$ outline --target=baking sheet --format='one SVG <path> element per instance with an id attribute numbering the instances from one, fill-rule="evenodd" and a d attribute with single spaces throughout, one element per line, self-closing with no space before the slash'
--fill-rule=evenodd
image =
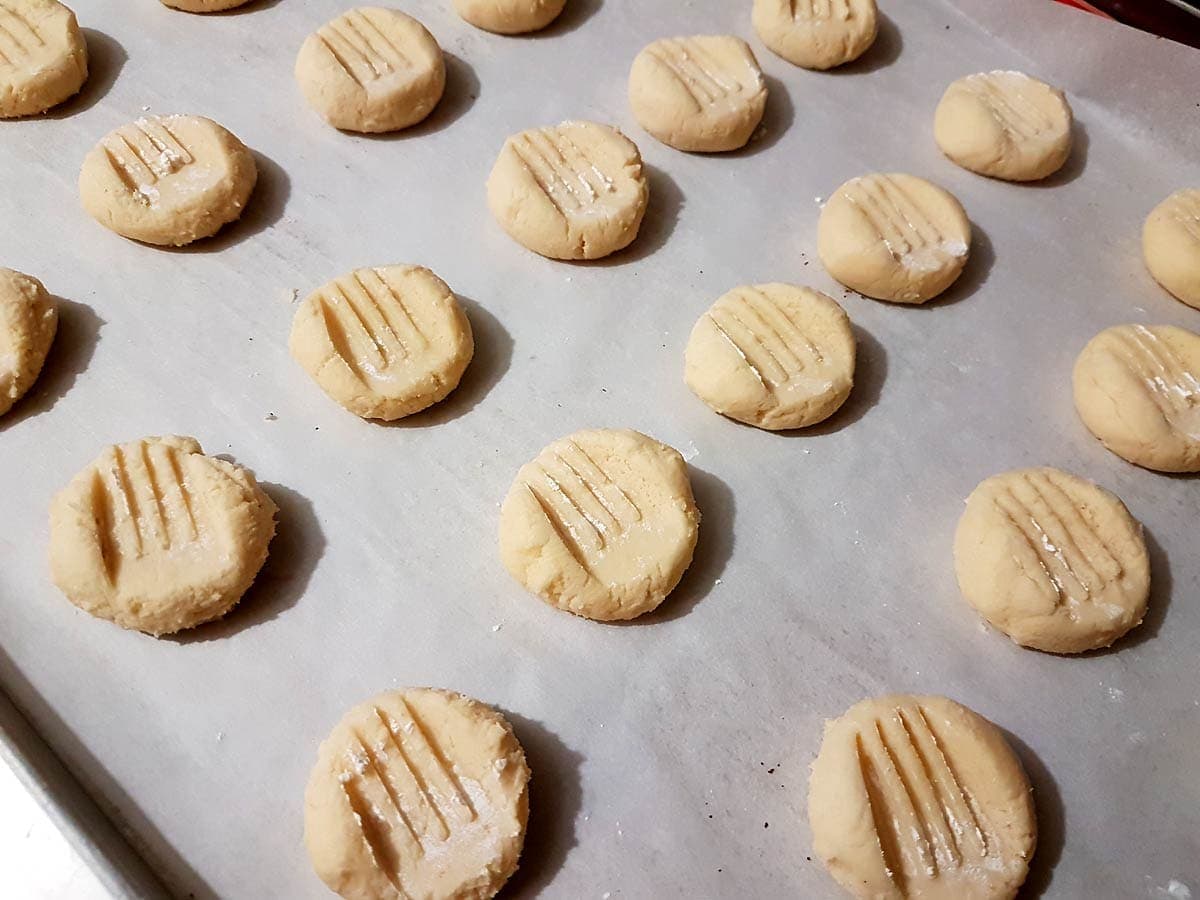
<path id="1" fill-rule="evenodd" d="M 878 46 L 862 62 L 830 75 L 795 70 L 754 43 L 773 90 L 764 133 L 745 153 L 689 157 L 657 144 L 634 124 L 624 98 L 628 63 L 650 38 L 680 33 L 751 33 L 746 3 L 571 0 L 561 25 L 528 40 L 493 37 L 461 23 L 444 0 L 402 0 L 448 51 L 449 94 L 429 123 L 391 138 L 349 137 L 327 128 L 304 106 L 290 74 L 304 35 L 342 8 L 340 0 L 258 2 L 239 14 L 194 18 L 145 0 L 74 0 L 95 60 L 88 91 L 59 115 L 1 126 L 3 264 L 39 275 L 64 302 L 62 332 L 37 391 L 0 424 L 0 675 L 7 690 L 175 892 L 191 897 L 326 897 L 301 848 L 302 790 L 318 744 L 347 707 L 389 686 L 432 683 L 494 702 L 512 717 L 535 771 L 530 837 L 510 897 L 832 896 L 835 888 L 811 855 L 804 794 L 823 721 L 869 693 L 944 692 L 989 716 L 1012 734 L 1034 780 L 1043 832 L 1029 892 L 1061 897 L 1178 897 L 1200 888 L 1200 700 L 1195 681 L 1200 483 L 1137 470 L 1104 451 L 1075 419 L 1068 384 L 1074 355 L 1097 330 L 1129 320 L 1200 327 L 1200 315 L 1167 297 L 1142 269 L 1138 239 L 1144 213 L 1178 186 L 1199 183 L 1200 53 L 1039 0 L 890 2 Z M 253 469 L 281 508 L 279 532 L 260 581 L 229 620 L 174 641 L 130 634 L 75 610 L 49 583 L 45 561 L 47 500 L 106 443 L 176 431 Z M 497 561 L 497 506 L 517 468 L 553 438 L 583 426 L 638 427 L 688 456 L 704 521 L 695 565 L 661 613 L 635 625 L 604 626 L 565 615 L 523 594 Z M 950 542 L 963 497 L 986 475 L 1029 464 L 1057 464 L 1116 491 L 1146 525 L 1156 580 L 1149 620 L 1115 651 L 1069 660 L 1026 651 L 987 631 L 956 594 Z M 467 299 L 479 350 L 461 389 L 435 410 L 390 427 L 360 422 L 327 399 L 286 355 L 294 295 L 361 264 L 425 263 Z M 846 409 L 826 425 L 792 436 L 766 434 L 716 417 L 681 383 L 682 351 L 693 320 L 727 288 L 757 279 L 807 283 L 842 299 L 861 332 L 860 380 Z M 103 133 L 144 113 L 204 113 L 226 124 L 259 154 L 262 179 L 244 223 L 190 251 L 169 252 L 122 241 L 79 211 L 75 179 L 82 156 Z M 649 165 L 653 199 L 643 234 L 628 253 L 591 266 L 546 262 L 509 241 L 487 214 L 482 183 L 506 134 L 573 116 L 616 123 L 637 140 Z M 814 259 L 818 202 L 848 177 L 879 169 L 926 175 L 958 194 L 978 229 L 969 270 L 944 300 L 917 310 L 846 295 Z M 1025 69 L 1067 89 L 1081 125 L 1069 167 L 1044 185 L 1016 186 L 976 177 L 942 159 L 930 137 L 933 107 L 952 78 L 993 67 Z"/>

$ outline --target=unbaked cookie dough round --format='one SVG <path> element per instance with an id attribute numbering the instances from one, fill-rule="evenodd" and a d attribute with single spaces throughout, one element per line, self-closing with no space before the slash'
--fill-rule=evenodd
<path id="1" fill-rule="evenodd" d="M 1150 567 L 1141 527 L 1117 497 L 1093 483 L 1052 468 L 1032 468 L 999 474 L 984 481 L 971 493 L 955 534 L 954 555 L 957 579 L 964 597 L 989 623 L 1021 645 L 1053 653 L 1076 653 L 1108 646 L 1143 621 L 1149 597 Z"/>
<path id="2" fill-rule="evenodd" d="M 793 64 L 810 69 L 824 70 L 845 64 L 859 58 L 873 43 L 878 32 L 876 0 L 754 0 L 752 20 L 757 33 L 771 51 Z"/>
<path id="3" fill-rule="evenodd" d="M 632 619 L 657 608 L 678 583 L 692 559 L 700 522 L 684 460 L 677 451 L 634 430 L 583 430 L 550 444 L 536 459 L 521 468 L 501 508 L 499 539 L 502 562 L 518 581 L 549 604 L 587 618 L 604 621 Z"/>
<path id="4" fill-rule="evenodd" d="M 508 35 L 526 33 L 540 30 L 551 24 L 564 9 L 566 0 L 454 0 L 454 7 L 459 16 L 472 25 L 490 32 Z"/>
<path id="5" fill-rule="evenodd" d="M 163 4 L 169 7 L 183 11 L 195 13 L 207 13 L 225 11 L 247 4 L 253 0 L 160 0 Z"/>
<path id="6" fill-rule="evenodd" d="M 993 71 L 966 76 L 952 83 L 947 89 L 937 108 L 935 116 L 935 138 L 943 153 L 960 166 L 976 173 L 1012 181 L 1030 181 L 1042 179 L 1059 170 L 1069 157 L 1072 146 L 1072 111 L 1062 91 L 1022 73 L 1013 71 Z"/>
<path id="7" fill-rule="evenodd" d="M 718 299 L 694 326 L 685 353 L 685 382 L 713 410 L 736 420 L 770 430 L 800 428 L 824 421 L 844 403 L 853 385 L 856 345 L 849 319 L 842 307 L 823 293 L 789 284 L 774 283 L 736 288 Z"/>
<path id="8" fill-rule="evenodd" d="M 84 160 L 79 181 L 82 205 L 98 222 L 125 237 L 150 244 L 181 246 L 214 234 L 226 224 L 240 217 L 257 180 L 257 168 L 253 155 L 238 138 L 217 123 L 202 117 L 174 115 L 162 117 L 141 118 L 106 135 Z"/>
<path id="9" fill-rule="evenodd" d="M 630 72 L 629 94 L 632 110 L 640 125 L 658 140 L 679 150 L 701 152 L 733 151 L 744 146 L 762 120 L 768 92 L 756 58 L 746 42 L 734 36 L 695 36 L 661 39 L 644 48 L 635 59 Z"/>
<path id="10" fill-rule="evenodd" d="M 55 0 L 3 0 L 0 4 L 0 118 L 20 117 L 44 112 L 78 93 L 88 76 L 87 47 L 72 10 Z"/>
<path id="11" fill-rule="evenodd" d="M 113 621 L 123 627 L 158 635 L 176 632 L 222 617 L 239 601 L 263 565 L 274 530 L 275 505 L 247 470 L 221 459 L 205 456 L 193 437 L 152 437 L 108 448 L 53 498 L 50 510 L 50 564 L 53 581 L 73 603 L 93 615 Z"/>
<path id="12" fill-rule="evenodd" d="M 563 260 L 598 259 L 628 246 L 637 235 L 648 203 L 649 189 L 637 146 L 617 129 L 592 122 L 569 121 L 557 126 L 531 129 L 507 139 L 489 177 L 487 187 L 489 207 L 504 230 L 518 243 L 544 256 Z"/>
<path id="13" fill-rule="evenodd" d="M 0 266 L 0 416 L 9 411 L 34 383 L 42 368 L 57 330 L 57 309 L 53 299 L 38 279 Z"/>
<path id="14" fill-rule="evenodd" d="M 1139 466 L 1165 472 L 1200 472 L 1200 335 L 1174 326 L 1146 326 L 1138 324 L 1117 326 L 1103 331 L 1088 343 L 1076 361 L 1073 375 L 1074 397 L 1077 410 L 1086 427 L 1114 453 Z"/>
<path id="15" fill-rule="evenodd" d="M 818 254 L 832 278 L 868 297 L 900 303 L 920 304 L 941 294 L 959 277 L 967 261 L 972 232 L 965 211 L 953 195 L 929 181 L 907 174 L 872 174 L 852 179 L 838 188 L 823 207 L 818 224 Z"/>
<path id="16" fill-rule="evenodd" d="M 304 841 L 317 874 L 331 890 L 348 900 L 407 898 L 414 900 L 487 900 L 497 893 L 517 867 L 526 831 L 530 772 L 521 745 L 505 718 L 491 707 L 461 694 L 429 687 L 386 692 L 350 710 L 321 745 L 305 794 Z"/>
<path id="17" fill-rule="evenodd" d="M 360 7 L 346 12 L 321 27 L 304 42 L 296 59 L 295 76 L 309 104 L 336 128 L 350 132 L 377 133 L 400 130 L 420 122 L 430 114 L 443 95 L 446 78 L 443 54 L 436 40 L 419 21 L 397 10 L 375 7 Z"/>
<path id="18" fill-rule="evenodd" d="M 1143 226 L 1143 247 L 1146 264 L 1153 277 L 1168 291 L 1185 304 L 1200 309 L 1200 189 L 1185 189 L 1172 194 L 1151 212 Z"/>
<path id="19" fill-rule="evenodd" d="M 814 850 L 832 875 L 849 893 L 864 900 L 1012 900 L 1027 875 L 1036 843 L 1036 819 L 1030 784 L 1016 755 L 997 726 L 966 707 L 940 696 L 891 695 L 861 701 L 836 720 L 826 722 L 821 749 L 811 771 L 808 803 Z"/>
<path id="20" fill-rule="evenodd" d="M 378 268 L 363 268 L 331 281 L 309 296 L 296 312 L 289 343 L 291 354 L 330 397 L 347 409 L 364 418 L 394 420 L 417 412 L 445 398 L 457 385 L 473 355 L 474 347 L 470 323 L 450 288 L 430 270 L 418 266 L 398 265 Z"/>

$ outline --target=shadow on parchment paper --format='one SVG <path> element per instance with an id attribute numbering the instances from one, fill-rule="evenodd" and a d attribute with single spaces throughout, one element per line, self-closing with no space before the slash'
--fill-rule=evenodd
<path id="1" fill-rule="evenodd" d="M 88 57 L 88 77 L 79 93 L 58 106 L 34 118 L 62 119 L 88 110 L 107 95 L 128 59 L 127 53 L 121 44 L 107 34 L 91 28 L 80 28 L 81 32 L 86 41 Z"/>
<path id="2" fill-rule="evenodd" d="M 563 865 L 571 849 L 576 846 L 575 823 L 582 806 L 581 765 L 584 760 L 583 755 L 565 746 L 559 738 L 543 724 L 506 710 L 500 710 L 512 725 L 525 752 L 531 773 L 528 828 L 519 868 L 499 895 L 503 898 L 537 897 L 548 887 Z"/>
<path id="3" fill-rule="evenodd" d="M 784 83 L 769 75 L 764 75 L 764 81 L 768 90 L 767 99 L 762 122 L 745 147 L 723 154 L 711 154 L 719 158 L 725 156 L 736 158 L 753 156 L 775 145 L 791 127 L 795 118 L 795 109 L 790 93 Z"/>
<path id="4" fill-rule="evenodd" d="M 1090 144 L 1090 139 L 1086 126 L 1077 119 L 1072 122 L 1072 147 L 1071 154 L 1061 169 L 1042 180 L 1022 183 L 1022 186 L 1038 188 L 1056 188 L 1074 181 L 1083 173 L 1086 167 Z"/>
<path id="5" fill-rule="evenodd" d="M 1151 532 L 1143 526 L 1143 535 L 1150 563 L 1150 593 L 1146 613 L 1141 624 L 1111 646 L 1079 654 L 1084 657 L 1094 657 L 1105 656 L 1149 641 L 1157 636 L 1165 619 L 1173 591 L 1173 581 L 1168 556 Z"/>
<path id="6" fill-rule="evenodd" d="M 810 427 L 776 432 L 780 436 L 791 438 L 818 437 L 836 432 L 858 421 L 879 403 L 888 371 L 888 356 L 885 348 L 864 327 L 852 322 L 857 347 L 853 389 L 843 406 L 827 419 Z"/>
<path id="7" fill-rule="evenodd" d="M 518 39 L 540 39 L 557 37 L 574 31 L 584 24 L 599 11 L 603 4 L 603 0 L 568 0 L 563 11 L 552 23 L 542 30 L 525 34 L 509 36 Z"/>
<path id="8" fill-rule="evenodd" d="M 231 9 L 201 14 L 203 18 L 212 17 L 221 17 L 242 15 L 260 11 L 270 8 L 278 4 L 282 0 L 252 0 L 254 1 Z"/>
<path id="9" fill-rule="evenodd" d="M 1018 895 L 1023 900 L 1045 896 L 1051 886 L 1054 870 L 1062 855 L 1065 830 L 1065 811 L 1057 784 L 1038 756 L 1019 738 L 1001 727 L 1001 732 L 1019 758 L 1032 786 L 1038 831 L 1035 851 L 1026 880 Z"/>
<path id="10" fill-rule="evenodd" d="M 644 163 L 644 169 L 649 187 L 649 201 L 638 235 L 628 247 L 607 257 L 591 260 L 572 260 L 564 261 L 571 265 L 600 268 L 621 266 L 641 261 L 664 247 L 673 233 L 685 202 L 685 197 L 678 185 L 666 172 L 654 166 Z"/>
<path id="11" fill-rule="evenodd" d="M 481 304 L 460 294 L 455 294 L 470 320 L 475 344 L 475 353 L 458 386 L 442 401 L 422 411 L 392 422 L 372 420 L 372 424 L 393 428 L 421 428 L 439 425 L 458 418 L 474 409 L 500 381 L 510 367 L 514 345 L 511 335 L 499 320 Z"/>
<path id="12" fill-rule="evenodd" d="M 876 38 L 871 47 L 859 58 L 847 64 L 823 71 L 819 75 L 854 75 L 871 73 L 891 65 L 898 60 L 902 52 L 904 44 L 900 30 L 889 17 L 880 12 L 877 16 L 878 29 Z"/>
<path id="13" fill-rule="evenodd" d="M 342 132 L 354 138 L 370 141 L 399 141 L 426 136 L 443 130 L 456 122 L 474 105 L 481 92 L 481 83 L 472 66 L 460 57 L 443 49 L 446 72 L 446 84 L 442 98 L 427 118 L 412 126 L 396 131 L 370 134 Z"/>
<path id="14" fill-rule="evenodd" d="M 310 501 L 298 492 L 278 484 L 259 481 L 260 485 L 277 505 L 277 531 L 270 544 L 267 559 L 251 587 L 231 612 L 219 620 L 162 638 L 182 644 L 201 643 L 220 639 L 275 618 L 296 604 L 304 594 L 312 575 L 324 553 L 326 538 Z"/>
<path id="15" fill-rule="evenodd" d="M 58 311 L 58 324 L 56 334 L 40 374 L 25 396 L 16 403 L 8 414 L 0 418 L 0 434 L 28 418 L 48 411 L 69 391 L 78 377 L 87 367 L 92 357 L 105 321 L 87 305 L 54 296 Z"/>

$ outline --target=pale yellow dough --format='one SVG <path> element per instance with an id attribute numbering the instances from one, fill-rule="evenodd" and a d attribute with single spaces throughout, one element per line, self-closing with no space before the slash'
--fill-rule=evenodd
<path id="1" fill-rule="evenodd" d="M 521 468 L 501 508 L 499 537 L 502 562 L 519 582 L 548 603 L 581 616 L 601 621 L 632 619 L 656 608 L 675 587 L 690 563 L 698 535 L 700 516 L 694 501 L 686 464 L 677 451 L 634 430 L 585 430 L 551 443 L 536 459 Z"/>
<path id="2" fill-rule="evenodd" d="M 291 354 L 335 401 L 363 418 L 393 420 L 409 415 L 440 401 L 456 387 L 474 352 L 471 324 L 448 286 L 430 270 L 417 266 L 397 265 L 378 268 L 363 268 L 329 282 L 307 298 L 296 312 L 289 343 Z"/>
<path id="3" fill-rule="evenodd" d="M 78 179 L 82 205 L 98 222 L 125 237 L 150 244 L 181 246 L 211 235 L 240 217 L 258 178 L 254 157 L 240 140 L 217 123 L 202 117 L 174 115 L 141 119 L 107 134 L 85 159 Z"/>
<path id="4" fill-rule="evenodd" d="M 454 7 L 459 16 L 472 25 L 491 32 L 509 35 L 538 31 L 550 25 L 560 14 L 565 6 L 566 0 L 454 0 Z"/>
<path id="5" fill-rule="evenodd" d="M 0 118 L 20 117 L 44 112 L 79 92 L 88 75 L 87 47 L 72 10 L 54 0 L 0 0 Z"/>
<path id="6" fill-rule="evenodd" d="M 1055 653 L 1077 653 L 1110 645 L 1142 621 L 1149 597 L 1150 567 L 1141 527 L 1116 496 L 1092 483 L 1053 468 L 1034 468 L 998 474 L 984 481 L 971 493 L 957 528 L 954 546 L 955 569 L 962 596 L 996 628 L 1023 646 Z"/>
<path id="7" fill-rule="evenodd" d="M 935 118 L 935 138 L 943 153 L 960 166 L 980 174 L 1012 181 L 1030 181 L 1042 179 L 1059 170 L 1069 157 L 1072 146 L 1072 111 L 1062 91 L 1022 73 L 1013 71 L 994 71 L 967 76 L 951 83 L 937 107 Z"/>
<path id="8" fill-rule="evenodd" d="M 247 4 L 253 0 L 160 0 L 164 5 L 183 11 L 195 13 L 206 13 L 223 11 L 231 9 Z"/>
<path id="9" fill-rule="evenodd" d="M 734 36 L 696 36 L 660 39 L 643 49 L 633 62 L 629 82 L 629 96 L 632 109 L 640 125 L 661 142 L 683 151 L 716 152 L 735 150 L 746 144 L 762 120 L 768 93 L 759 65 L 748 43 Z"/>
<path id="10" fill-rule="evenodd" d="M 193 437 L 152 437 L 108 448 L 54 497 L 50 510 L 50 564 L 53 581 L 73 603 L 93 615 L 155 635 L 178 632 L 225 615 L 248 589 L 266 558 L 268 545 L 273 535 L 276 507 L 247 470 L 221 459 L 205 456 Z"/>
<path id="11" fill-rule="evenodd" d="M 1075 406 L 1086 427 L 1111 451 L 1137 465 L 1164 472 L 1200 472 L 1200 335 L 1174 326 L 1121 325 L 1103 331 L 1089 342 L 1076 361 L 1073 377 Z"/>
<path id="12" fill-rule="evenodd" d="M 752 22 L 760 38 L 774 53 L 796 65 L 811 69 L 824 70 L 852 62 L 868 50 L 877 36 L 877 9 L 875 0 L 754 0 Z"/>
<path id="13" fill-rule="evenodd" d="M 527 825 L 529 769 L 521 746 L 505 717 L 487 705 L 458 693 L 435 689 L 419 688 L 383 693 L 351 709 L 322 744 L 305 793 L 304 841 L 317 874 L 332 891 L 349 900 L 486 900 L 497 893 L 517 867 Z"/>
<path id="14" fill-rule="evenodd" d="M 303 43 L 295 63 L 295 76 L 308 103 L 335 128 L 351 132 L 376 133 L 400 130 L 424 120 L 434 109 L 444 92 L 446 78 L 444 58 L 437 41 L 419 21 L 397 10 L 375 7 L 360 7 L 346 12 L 322 26 Z"/>
<path id="15" fill-rule="evenodd" d="M 1185 189 L 1172 194 L 1150 213 L 1143 226 L 1143 248 L 1146 265 L 1154 278 L 1168 291 L 1185 304 L 1200 309 L 1200 189 Z"/>
<path id="16" fill-rule="evenodd" d="M 871 298 L 918 305 L 944 292 L 961 274 L 967 260 L 971 239 L 970 223 L 961 205 L 951 193 L 923 179 L 903 174 L 873 174 L 852 179 L 838 188 L 823 207 L 818 224 L 818 253 L 827 270 L 837 281 Z"/>
<path id="17" fill-rule="evenodd" d="M 814 849 L 832 875 L 851 895 L 868 900 L 1011 900 L 1025 880 L 1036 843 L 1036 820 L 1030 785 L 1019 760 L 997 727 L 965 706 L 940 696 L 891 695 L 860 701 L 838 719 L 826 722 L 821 750 L 812 767 L 808 802 Z"/>
<path id="18" fill-rule="evenodd" d="M 487 181 L 488 204 L 497 221 L 514 240 L 545 257 L 568 260 L 597 259 L 623 249 L 636 238 L 650 193 L 637 146 L 617 129 L 590 122 L 570 121 L 554 127 L 530 129 L 507 139 Z"/>
<path id="19" fill-rule="evenodd" d="M 771 430 L 801 428 L 825 420 L 843 404 L 853 387 L 856 345 L 849 319 L 840 305 L 820 292 L 785 283 L 739 287 L 722 296 L 695 324 L 685 352 L 685 379 L 689 387 L 714 410 L 742 422 Z"/>
<path id="20" fill-rule="evenodd" d="M 10 269 L 0 267 L 0 416 L 9 411 L 33 384 L 39 375 L 56 333 L 58 317 L 54 301 L 39 280 Z"/>

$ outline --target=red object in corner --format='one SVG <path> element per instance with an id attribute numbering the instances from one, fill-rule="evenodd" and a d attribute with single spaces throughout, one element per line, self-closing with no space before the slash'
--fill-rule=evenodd
<path id="1" fill-rule="evenodd" d="M 1110 18 L 1112 17 L 1082 0 L 1058 0 L 1060 3 L 1090 12 L 1105 18 Z"/>

